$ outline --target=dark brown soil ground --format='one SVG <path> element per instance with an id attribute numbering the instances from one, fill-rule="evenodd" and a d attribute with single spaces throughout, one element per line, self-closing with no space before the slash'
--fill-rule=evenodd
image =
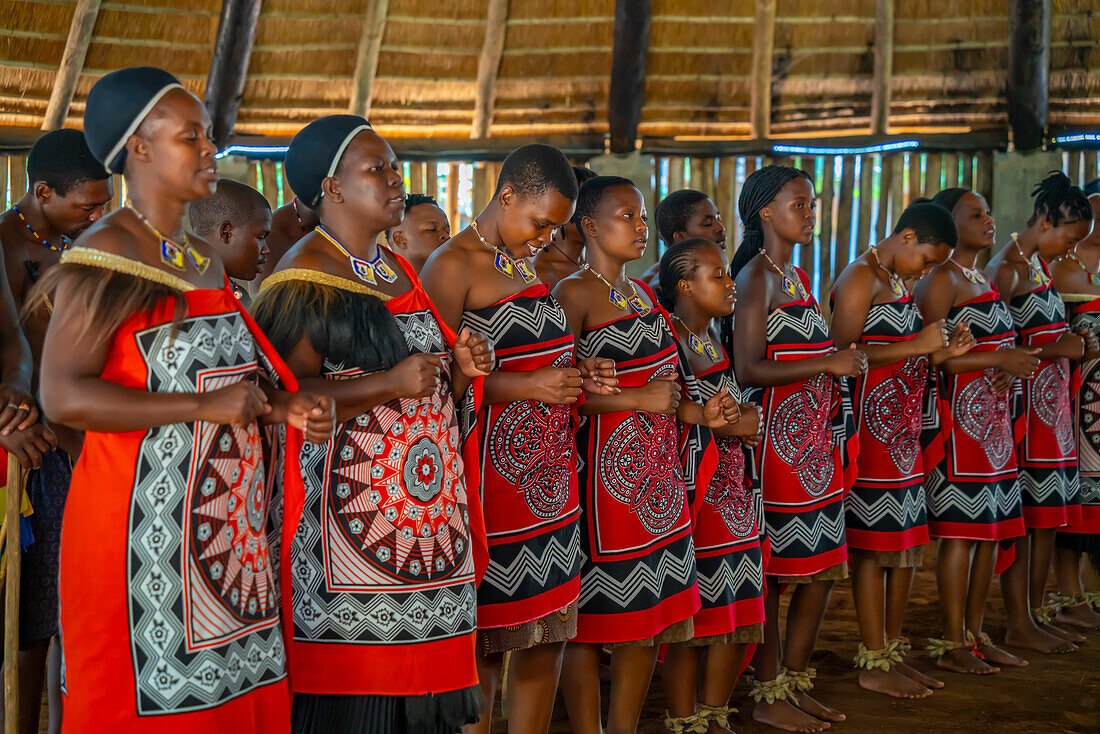
<path id="1" fill-rule="evenodd" d="M 1084 734 L 1100 732 L 1100 634 L 1090 635 L 1089 643 L 1074 654 L 1050 656 L 1013 650 L 1032 662 L 1024 669 L 1008 669 L 993 676 L 980 678 L 941 671 L 937 673 L 948 685 L 922 701 L 902 701 L 865 691 L 857 686 L 857 674 L 850 661 L 858 644 L 858 629 L 848 581 L 837 584 L 812 663 L 818 670 L 816 694 L 820 701 L 846 712 L 848 721 L 832 726 L 831 732 L 902 732 L 906 733 L 985 732 L 989 734 L 1064 733 Z M 935 668 L 927 656 L 918 653 L 928 636 L 939 636 L 941 628 L 933 568 L 933 549 L 929 546 L 924 565 L 914 584 L 906 631 L 914 642 L 913 665 L 931 673 Z M 660 734 L 664 729 L 665 702 L 658 671 L 638 731 L 642 734 Z M 747 682 L 740 680 L 732 704 L 741 709 L 739 734 L 776 731 L 753 723 Z M 997 581 L 991 591 L 986 630 L 996 640 L 1003 640 L 1005 617 Z M 571 731 L 560 701 L 550 731 L 555 734 Z M 506 725 L 498 719 L 492 731 L 506 732 Z M 606 707 L 607 687 L 603 686 Z"/>

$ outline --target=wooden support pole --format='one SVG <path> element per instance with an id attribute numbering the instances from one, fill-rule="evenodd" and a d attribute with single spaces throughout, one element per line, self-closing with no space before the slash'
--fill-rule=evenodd
<path id="1" fill-rule="evenodd" d="M 894 0 L 877 0 L 876 6 L 872 90 L 871 111 L 871 134 L 880 135 L 887 132 L 892 90 L 891 91 L 894 45 Z"/>
<path id="2" fill-rule="evenodd" d="M 993 206 L 992 196 L 993 188 L 992 178 L 993 172 L 993 156 L 992 152 L 983 152 L 978 155 L 977 171 L 974 183 L 974 191 L 981 194 L 986 200 L 987 204 L 991 207 Z"/>
<path id="3" fill-rule="evenodd" d="M 100 0 L 78 0 L 69 29 L 65 47 L 53 86 L 42 126 L 42 130 L 53 130 L 63 127 L 83 68 L 87 51 L 91 40 L 101 4 Z"/>
<path id="4" fill-rule="evenodd" d="M 959 186 L 959 164 L 960 156 L 956 154 L 943 154 L 942 172 L 943 180 L 942 188 L 953 188 Z"/>
<path id="5" fill-rule="evenodd" d="M 357 50 L 356 68 L 353 76 L 351 97 L 349 101 L 348 110 L 350 114 L 357 114 L 369 119 L 371 111 L 374 83 L 388 12 L 388 0 L 370 0 L 364 17 L 362 30 Z"/>
<path id="6" fill-rule="evenodd" d="M 718 180 L 715 198 L 715 205 L 723 219 L 723 223 L 727 231 L 727 248 L 731 254 L 738 243 L 737 228 L 735 191 L 736 185 L 736 158 L 720 158 L 718 166 Z"/>
<path id="7" fill-rule="evenodd" d="M 409 183 L 407 193 L 423 193 L 424 189 L 424 164 L 420 161 L 413 161 L 409 163 Z"/>
<path id="8" fill-rule="evenodd" d="M 855 164 L 855 156 L 849 155 L 842 157 L 841 165 L 842 169 L 836 223 L 836 244 L 834 260 L 834 277 L 842 271 L 849 261 L 853 215 L 855 180 L 854 174 Z"/>
<path id="9" fill-rule="evenodd" d="M 972 191 L 974 182 L 974 157 L 968 154 L 961 155 L 962 165 L 962 174 L 958 186 Z"/>
<path id="10" fill-rule="evenodd" d="M 1084 151 L 1084 183 L 1088 183 L 1098 177 L 1097 166 L 1097 151 Z"/>
<path id="11" fill-rule="evenodd" d="M 496 83 L 504 48 L 508 13 L 508 0 L 489 0 L 486 18 L 486 28 L 478 63 L 477 89 L 474 116 L 470 137 L 474 139 L 489 137 L 496 95 Z"/>
<path id="12" fill-rule="evenodd" d="M 820 232 L 819 237 L 820 247 L 819 276 L 821 289 L 820 295 L 825 296 L 833 279 L 833 270 L 834 254 L 832 245 L 833 225 L 834 177 L 834 156 L 823 156 L 823 172 L 821 189 L 818 193 L 819 198 L 818 217 Z M 827 302 L 827 298 L 822 298 L 823 302 Z M 808 249 L 805 245 L 802 249 Z"/>
<path id="13" fill-rule="evenodd" d="M 260 164 L 260 182 L 262 185 L 264 196 L 273 210 L 277 209 L 280 205 L 278 195 L 278 172 L 276 168 L 276 162 L 272 160 L 263 160 Z"/>
<path id="14" fill-rule="evenodd" d="M 447 184 L 447 197 L 445 209 L 448 220 L 453 231 L 458 231 L 459 227 L 458 216 L 459 216 L 458 207 L 459 200 L 458 193 L 460 178 L 460 165 L 452 162 L 449 166 Z"/>
<path id="15" fill-rule="evenodd" d="M 903 190 L 904 179 L 903 159 L 901 155 L 895 155 L 892 160 L 890 183 L 890 210 L 889 215 L 883 217 L 880 235 L 880 240 L 885 238 L 888 232 L 892 231 L 894 225 L 904 208 L 905 202 Z"/>
<path id="16" fill-rule="evenodd" d="M 425 184 L 423 192 L 432 197 L 437 198 L 439 178 L 437 161 L 432 160 L 425 162 Z"/>
<path id="17" fill-rule="evenodd" d="M 895 213 L 895 219 L 908 204 L 914 199 L 922 196 L 922 189 L 923 175 L 921 165 L 921 154 L 917 152 L 908 153 L 908 194 L 902 206 Z"/>
<path id="18" fill-rule="evenodd" d="M 926 159 L 926 166 L 922 189 L 920 196 L 931 197 L 941 189 L 942 158 L 940 153 L 928 153 Z"/>
<path id="19" fill-rule="evenodd" d="M 608 100 L 609 147 L 613 154 L 628 154 L 635 150 L 635 144 L 645 98 L 645 83 L 650 31 L 651 11 L 651 0 L 616 0 L 611 73 Z"/>
<path id="20" fill-rule="evenodd" d="M 856 241 L 856 254 L 860 254 L 866 250 L 872 237 L 871 228 L 871 214 L 873 210 L 873 187 L 875 175 L 875 155 L 862 155 L 860 161 L 859 194 L 859 204 L 858 227 Z"/>
<path id="21" fill-rule="evenodd" d="M 27 156 L 22 153 L 13 154 L 9 159 L 9 186 L 11 193 L 12 204 L 16 202 L 27 192 L 28 187 L 26 166 L 27 160 Z"/>
<path id="22" fill-rule="evenodd" d="M 750 109 L 750 124 L 753 137 L 759 139 L 768 138 L 770 131 L 772 70 L 777 0 L 755 0 L 755 24 L 752 59 Z"/>
<path id="23" fill-rule="evenodd" d="M 4 633 L 4 678 L 5 734 L 17 734 L 19 730 L 18 672 L 19 620 L 20 603 L 19 598 L 21 563 L 20 524 L 20 513 L 23 490 L 21 469 L 14 456 L 9 453 L 7 459 L 6 507 L 4 525 L 6 582 Z"/>
<path id="24" fill-rule="evenodd" d="M 1048 78 L 1050 58 L 1051 13 L 1051 0 L 1012 0 L 1010 11 L 1010 35 L 1006 91 L 1007 113 L 1016 149 L 1022 151 L 1036 150 L 1042 146 L 1048 117 Z"/>
<path id="25" fill-rule="evenodd" d="M 668 194 L 685 188 L 685 167 L 684 163 L 685 159 L 681 157 L 673 157 L 669 159 Z"/>
<path id="26" fill-rule="evenodd" d="M 242 96 L 261 6 L 262 0 L 224 0 L 218 26 L 213 55 L 205 89 L 204 102 L 213 123 L 214 143 L 220 150 L 227 145 L 235 123 Z"/>

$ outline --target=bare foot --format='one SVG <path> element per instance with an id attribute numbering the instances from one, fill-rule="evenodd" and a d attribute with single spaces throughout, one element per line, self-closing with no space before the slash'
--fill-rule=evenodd
<path id="1" fill-rule="evenodd" d="M 1066 625 L 1090 631 L 1096 631 L 1100 630 L 1100 616 L 1086 604 L 1081 604 L 1077 606 L 1066 607 L 1059 612 L 1055 618 L 1055 622 L 1059 624 Z"/>
<path id="2" fill-rule="evenodd" d="M 933 677 L 923 673 L 910 666 L 906 662 L 895 663 L 895 669 L 903 675 L 922 686 L 932 689 L 938 689 L 943 688 L 945 684 L 941 681 Z"/>
<path id="3" fill-rule="evenodd" d="M 1010 629 L 1006 632 L 1005 643 L 1010 646 L 1037 651 L 1048 654 L 1063 654 L 1076 651 L 1076 646 L 1070 642 L 1047 632 L 1036 625 L 1027 625 L 1023 630 Z"/>
<path id="4" fill-rule="evenodd" d="M 823 732 L 831 726 L 828 722 L 822 721 L 811 716 L 785 701 L 777 701 L 771 704 L 761 701 L 754 706 L 753 713 L 753 720 L 764 725 L 787 731 L 798 732 Z"/>
<path id="5" fill-rule="evenodd" d="M 825 721 L 840 722 L 845 720 L 846 716 L 840 712 L 824 705 L 805 692 L 796 692 L 797 702 L 797 707 L 814 717 Z"/>
<path id="6" fill-rule="evenodd" d="M 1087 643 L 1087 637 L 1076 632 L 1062 628 L 1052 624 L 1037 623 L 1040 628 L 1048 633 L 1077 645 Z"/>
<path id="7" fill-rule="evenodd" d="M 942 668 L 961 673 L 981 675 L 987 675 L 999 672 L 1000 668 L 992 666 L 972 654 L 970 650 L 965 648 L 959 648 L 947 652 L 937 660 L 937 665 Z"/>
<path id="8" fill-rule="evenodd" d="M 1028 661 L 1012 654 L 994 645 L 978 644 L 977 649 L 983 655 L 985 660 L 995 665 L 1015 667 L 1024 667 L 1028 665 Z"/>
<path id="9" fill-rule="evenodd" d="M 930 689 L 915 682 L 895 669 L 887 671 L 876 669 L 874 670 L 861 670 L 859 676 L 859 684 L 862 688 L 897 698 L 912 699 L 925 698 L 933 693 Z"/>

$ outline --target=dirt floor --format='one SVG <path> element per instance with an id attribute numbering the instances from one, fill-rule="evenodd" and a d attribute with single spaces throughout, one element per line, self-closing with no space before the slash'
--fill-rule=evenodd
<path id="1" fill-rule="evenodd" d="M 845 712 L 848 720 L 831 728 L 836 732 L 883 732 L 930 733 L 946 732 L 1065 733 L 1083 734 L 1100 732 L 1100 634 L 1091 634 L 1089 643 L 1074 654 L 1049 656 L 1012 650 L 1032 661 L 1025 669 L 1008 669 L 996 675 L 982 678 L 940 671 L 947 686 L 923 701 L 901 701 L 862 690 L 857 684 L 857 674 L 850 661 L 858 644 L 858 629 L 848 581 L 836 586 L 812 663 L 818 670 L 816 694 L 820 700 Z M 914 585 L 906 630 L 917 650 L 923 647 L 927 636 L 939 636 L 940 628 L 931 546 Z M 665 705 L 658 670 L 638 731 L 642 734 L 664 733 Z M 732 704 L 741 709 L 739 733 L 776 731 L 753 723 L 747 682 L 740 680 Z M 997 581 L 991 591 L 986 630 L 996 640 L 1003 639 L 1005 617 Z M 555 734 L 565 734 L 570 728 L 560 701 L 550 731 Z M 912 654 L 915 667 L 931 672 L 934 668 L 927 655 Z M 492 731 L 506 732 L 504 722 L 498 720 Z M 605 707 L 608 687 L 604 686 Z"/>

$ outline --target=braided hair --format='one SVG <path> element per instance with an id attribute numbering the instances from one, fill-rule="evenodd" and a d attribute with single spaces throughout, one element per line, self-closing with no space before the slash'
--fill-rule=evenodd
<path id="1" fill-rule="evenodd" d="M 661 257 L 659 265 L 658 285 L 656 296 L 659 303 L 671 313 L 675 308 L 677 300 L 677 290 L 680 281 L 692 278 L 698 267 L 697 252 L 706 247 L 719 248 L 714 242 L 701 238 L 689 238 L 670 246 Z"/>
<path id="2" fill-rule="evenodd" d="M 1034 213 L 1028 221 L 1028 227 L 1033 225 L 1043 216 L 1054 228 L 1065 222 L 1092 219 L 1092 209 L 1087 197 L 1081 189 L 1073 185 L 1069 178 L 1061 172 L 1053 171 L 1036 186 L 1032 193 L 1034 200 Z"/>
<path id="3" fill-rule="evenodd" d="M 592 217 L 598 208 L 606 191 L 610 188 L 621 186 L 634 186 L 633 182 L 627 178 L 616 176 L 601 176 L 597 175 L 584 182 L 579 189 L 574 212 L 571 222 L 576 225 L 582 241 L 587 244 L 583 229 L 582 222 L 584 217 Z"/>
<path id="4" fill-rule="evenodd" d="M 752 173 L 746 180 L 738 198 L 738 215 L 744 228 L 742 241 L 731 262 L 730 275 L 734 278 L 756 254 L 763 245 L 764 239 L 760 211 L 775 199 L 787 183 L 798 178 L 803 178 L 812 183 L 812 178 L 806 171 L 788 166 L 768 165 Z"/>

